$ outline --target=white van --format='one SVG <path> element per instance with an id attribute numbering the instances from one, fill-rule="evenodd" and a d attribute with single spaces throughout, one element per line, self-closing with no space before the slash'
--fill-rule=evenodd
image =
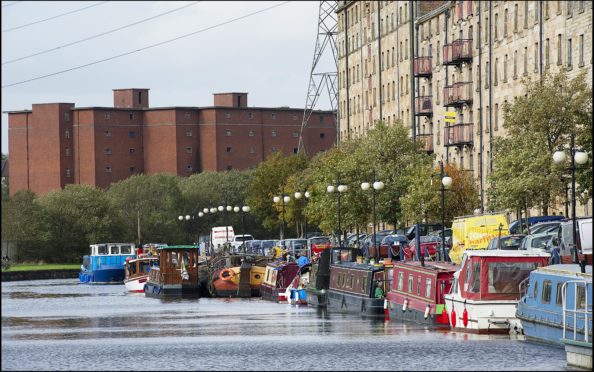
<path id="1" fill-rule="evenodd" d="M 585 218 L 576 218 L 576 224 L 578 236 L 577 243 L 583 254 L 592 254 L 592 217 Z M 553 243 L 553 245 L 560 247 L 561 255 L 572 255 L 573 253 L 571 249 L 573 242 L 573 220 L 562 221 L 557 238 Z"/>
<path id="2" fill-rule="evenodd" d="M 215 253 L 220 252 L 225 243 L 234 241 L 234 231 L 232 226 L 218 226 L 212 228 L 211 233 L 211 246 Z"/>
<path id="3" fill-rule="evenodd" d="M 254 240 L 253 236 L 249 234 L 238 234 L 240 235 L 235 235 L 231 243 L 232 247 L 234 251 L 237 251 L 242 244 L 246 241 Z"/>

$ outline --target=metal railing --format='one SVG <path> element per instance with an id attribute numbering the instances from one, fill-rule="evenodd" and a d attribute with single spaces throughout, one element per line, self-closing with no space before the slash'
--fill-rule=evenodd
<path id="1" fill-rule="evenodd" d="M 563 339 L 567 339 L 566 335 L 567 327 L 566 321 L 568 317 L 573 317 L 573 341 L 580 341 L 578 338 L 578 319 L 584 319 L 584 341 L 587 343 L 591 342 L 589 335 L 588 328 L 589 324 L 587 319 L 592 319 L 592 307 L 588 308 L 588 282 L 585 280 L 572 280 L 563 283 L 562 290 L 563 321 Z M 567 289 L 568 285 L 573 285 L 574 291 L 574 295 L 573 308 L 567 308 Z M 578 309 L 578 288 L 584 288 L 584 307 Z"/>

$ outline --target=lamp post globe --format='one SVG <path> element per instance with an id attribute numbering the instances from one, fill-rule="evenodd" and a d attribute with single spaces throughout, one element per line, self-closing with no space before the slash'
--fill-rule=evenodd
<path id="1" fill-rule="evenodd" d="M 204 208 L 203 211 L 205 214 L 209 212 L 209 209 L 208 208 Z"/>
<path id="2" fill-rule="evenodd" d="M 299 200 L 299 198 L 300 200 L 302 196 L 301 192 L 295 192 L 294 195 L 295 199 Z"/>
<path id="3" fill-rule="evenodd" d="M 190 220 L 191 216 L 190 215 L 186 215 L 185 217 L 186 221 Z"/>
<path id="4" fill-rule="evenodd" d="M 338 191 L 339 192 L 343 192 L 347 191 L 348 187 L 347 185 L 340 185 L 337 187 Z"/>
<path id="5" fill-rule="evenodd" d="M 290 201 L 290 197 L 288 196 L 284 196 L 283 199 L 284 202 L 287 203 Z"/>
<path id="6" fill-rule="evenodd" d="M 444 188 L 449 189 L 451 187 L 452 183 L 452 178 L 448 176 L 444 176 L 441 181 Z"/>
<path id="7" fill-rule="evenodd" d="M 227 207 L 226 205 L 226 210 L 228 211 L 232 211 L 233 209 L 233 207 L 228 205 Z"/>
<path id="8" fill-rule="evenodd" d="M 280 197 L 276 196 L 274 196 L 273 199 L 274 203 L 278 203 L 280 201 Z"/>
<path id="9" fill-rule="evenodd" d="M 557 150 L 553 155 L 553 160 L 556 164 L 560 164 L 564 162 L 566 159 L 566 155 L 564 151 L 560 150 Z"/>
<path id="10" fill-rule="evenodd" d="M 237 206 L 236 205 L 233 209 L 234 212 L 239 212 L 240 210 L 241 209 Z"/>
<path id="11" fill-rule="evenodd" d="M 586 164 L 588 160 L 588 156 L 586 152 L 579 150 L 577 152 L 576 150 L 574 157 L 575 161 L 578 165 L 582 165 Z"/>
<path id="12" fill-rule="evenodd" d="M 327 186 L 327 192 L 329 193 L 333 193 L 335 189 L 336 188 L 332 185 L 328 185 L 330 186 Z"/>
<path id="13" fill-rule="evenodd" d="M 384 187 L 384 183 L 381 181 L 375 181 L 373 184 L 373 188 L 376 190 L 382 190 Z"/>
<path id="14" fill-rule="evenodd" d="M 178 220 L 182 221 L 184 218 L 184 217 L 180 215 L 179 217 L 178 215 Z"/>
<path id="15" fill-rule="evenodd" d="M 366 182 L 362 182 L 364 183 L 361 183 L 361 189 L 365 191 L 369 190 L 370 186 L 370 183 Z"/>
<path id="16" fill-rule="evenodd" d="M 224 206 L 218 206 L 218 211 L 222 211 L 220 212 L 224 211 L 225 207 L 224 209 Z"/>
<path id="17" fill-rule="evenodd" d="M 306 198 L 310 198 L 311 197 L 311 193 L 308 191 L 306 191 L 304 195 L 305 195 Z"/>
<path id="18" fill-rule="evenodd" d="M 242 209 L 243 212 L 248 212 L 250 211 L 250 207 L 248 206 L 243 206 Z"/>
<path id="19" fill-rule="evenodd" d="M 204 213 L 203 212 L 199 212 L 198 215 L 199 217 L 203 217 L 204 215 Z"/>

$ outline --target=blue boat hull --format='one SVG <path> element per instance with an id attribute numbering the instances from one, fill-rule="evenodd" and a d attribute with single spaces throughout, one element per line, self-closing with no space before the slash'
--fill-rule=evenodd
<path id="1" fill-rule="evenodd" d="M 384 299 L 379 299 L 354 295 L 349 293 L 339 292 L 332 290 L 328 290 L 327 295 L 327 309 L 337 312 L 359 314 L 368 317 L 385 317 L 384 306 Z"/>
<path id="2" fill-rule="evenodd" d="M 118 284 L 123 283 L 125 276 L 125 271 L 123 267 L 102 267 L 101 269 L 90 271 L 81 271 L 79 274 L 79 279 L 81 283 L 100 284 Z"/>

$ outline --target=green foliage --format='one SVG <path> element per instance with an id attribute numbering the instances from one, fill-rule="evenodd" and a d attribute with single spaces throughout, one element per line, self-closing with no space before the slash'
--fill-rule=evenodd
<path id="1" fill-rule="evenodd" d="M 490 186 L 488 192 L 490 209 L 516 209 L 524 206 L 542 208 L 545 212 L 556 199 L 564 194 L 564 185 L 568 182 L 564 175 L 569 174 L 567 166 L 556 166 L 552 159 L 553 153 L 561 147 L 569 145 L 571 134 L 575 135 L 576 144 L 589 148 L 589 164 L 577 170 L 579 185 L 578 190 L 584 202 L 592 196 L 592 172 L 591 148 L 592 114 L 592 92 L 585 79 L 584 72 L 571 81 L 565 72 L 561 72 L 555 75 L 544 74 L 543 83 L 524 81 L 527 96 L 519 96 L 513 105 L 504 105 L 504 129 L 508 132 L 508 137 L 495 139 L 493 143 L 493 173 L 489 176 Z"/>
<path id="2" fill-rule="evenodd" d="M 124 238 L 121 221 L 117 216 L 111 203 L 102 190 L 88 185 L 68 185 L 62 190 L 55 190 L 48 193 L 39 198 L 40 204 L 44 207 L 47 214 L 51 239 L 47 249 L 49 255 L 43 259 L 47 262 L 76 262 L 80 260 L 82 255 L 87 254 L 89 244 L 111 241 L 116 241 Z"/>

